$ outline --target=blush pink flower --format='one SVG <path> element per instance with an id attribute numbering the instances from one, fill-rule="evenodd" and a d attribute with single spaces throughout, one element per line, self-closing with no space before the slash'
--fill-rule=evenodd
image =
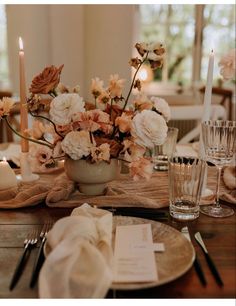
<path id="1" fill-rule="evenodd" d="M 96 99 L 104 90 L 104 82 L 97 77 L 93 79 L 92 78 L 91 88 L 91 92 Z"/>
<path id="2" fill-rule="evenodd" d="M 37 145 L 33 144 L 30 148 L 30 162 L 32 170 L 32 171 L 39 172 L 43 172 L 48 171 L 52 168 L 56 166 L 56 164 L 53 158 L 53 150 L 48 147 L 41 145 Z"/>
<path id="3" fill-rule="evenodd" d="M 139 158 L 139 159 L 132 162 L 128 165 L 130 170 L 130 173 L 134 180 L 135 181 L 140 180 L 138 179 L 144 178 L 148 180 L 151 177 L 153 169 L 152 163 L 148 160 L 143 157 L 141 158 Z"/>
<path id="4" fill-rule="evenodd" d="M 132 116 L 127 115 L 126 113 L 122 113 L 122 115 L 116 118 L 115 122 L 115 126 L 118 126 L 120 131 L 120 132 L 125 133 L 130 132 L 131 128 L 132 120 Z"/>
<path id="5" fill-rule="evenodd" d="M 230 80 L 235 79 L 236 71 L 236 49 L 231 49 L 228 54 L 224 55 L 221 59 L 218 65 L 219 65 L 220 68 L 221 66 L 220 73 L 223 77 L 226 80 Z"/>
<path id="6" fill-rule="evenodd" d="M 134 99 L 133 104 L 136 110 L 142 111 L 143 110 L 151 110 L 153 106 L 152 102 L 146 95 L 142 94 L 139 95 Z"/>
<path id="7" fill-rule="evenodd" d="M 76 114 L 73 118 L 74 123 L 73 124 L 73 128 L 77 129 L 87 130 L 85 131 L 93 132 L 97 131 L 100 127 L 100 125 L 92 119 L 91 112 L 92 111 L 88 111 L 83 113 L 81 112 Z"/>
<path id="8" fill-rule="evenodd" d="M 142 157 L 145 153 L 146 149 L 143 147 L 137 144 L 130 140 L 127 139 L 123 141 L 123 143 L 124 147 L 121 153 L 124 153 L 124 159 L 129 162 L 131 162 L 137 160 Z"/>
<path id="9" fill-rule="evenodd" d="M 108 89 L 110 93 L 112 98 L 119 97 L 123 96 L 122 95 L 122 88 L 123 90 L 125 80 L 123 79 L 119 79 L 119 75 L 117 74 L 110 76 L 109 85 Z"/>
<path id="10" fill-rule="evenodd" d="M 0 119 L 5 116 L 8 116 L 15 103 L 14 100 L 8 97 L 2 97 L 4 98 L 0 99 Z"/>
<path id="11" fill-rule="evenodd" d="M 103 104 L 107 104 L 110 100 L 110 96 L 108 92 L 104 90 L 103 90 L 99 96 L 98 95 L 97 102 Z"/>
<path id="12" fill-rule="evenodd" d="M 94 132 L 98 130 L 100 130 L 107 134 L 111 132 L 112 131 L 112 127 L 109 115 L 106 113 L 98 109 L 94 109 L 86 112 L 77 113 L 73 118 L 74 123 L 73 126 L 78 126 L 80 129 L 85 130 L 92 132 Z"/>
<path id="13" fill-rule="evenodd" d="M 110 159 L 110 147 L 108 143 L 104 143 L 97 147 L 93 147 L 91 148 L 91 152 L 92 160 L 96 162 L 96 163 L 102 161 L 109 161 Z"/>

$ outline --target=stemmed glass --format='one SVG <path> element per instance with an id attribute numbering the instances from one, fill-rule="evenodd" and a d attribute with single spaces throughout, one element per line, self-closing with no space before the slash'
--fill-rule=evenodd
<path id="1" fill-rule="evenodd" d="M 211 205 L 206 205 L 201 207 L 201 212 L 209 216 L 216 217 L 225 217 L 230 216 L 234 214 L 234 210 L 224 205 L 220 205 L 219 200 L 219 189 L 220 185 L 221 173 L 223 166 L 230 163 L 233 159 L 235 153 L 236 143 L 236 121 L 220 121 L 222 120 L 213 121 L 209 120 L 202 123 L 202 134 L 204 147 L 206 156 L 206 160 L 213 163 L 217 168 L 218 172 L 217 177 L 216 196 L 215 203 Z"/>

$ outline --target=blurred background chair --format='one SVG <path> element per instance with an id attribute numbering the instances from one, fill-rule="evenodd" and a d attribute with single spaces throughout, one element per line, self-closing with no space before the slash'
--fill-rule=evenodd
<path id="1" fill-rule="evenodd" d="M 184 106 L 170 106 L 171 112 L 171 120 L 168 126 L 174 126 L 178 127 L 179 131 L 178 144 L 186 144 L 195 141 L 199 140 L 200 130 L 200 126 L 203 113 L 203 105 L 188 105 Z M 210 119 L 214 120 L 225 119 L 227 118 L 227 115 L 225 107 L 221 105 L 211 105 L 211 110 Z M 189 132 L 189 122 L 193 123 L 192 124 L 192 128 Z"/>
<path id="2" fill-rule="evenodd" d="M 13 133 L 6 124 L 4 120 L 1 120 L 0 123 L 0 143 L 7 142 L 13 142 L 14 140 Z M 19 105 L 16 104 L 14 108 L 9 116 L 9 122 L 18 130 L 20 129 L 20 125 L 18 119 L 17 121 L 17 116 L 19 116 L 20 110 Z M 12 93 L 8 91 L 0 91 L 0 99 L 2 99 L 4 97 L 12 97 Z"/>
<path id="3" fill-rule="evenodd" d="M 225 107 L 227 114 L 227 119 L 229 120 L 233 120 L 233 98 L 232 100 L 233 95 L 233 91 L 230 89 L 228 89 L 220 87 L 213 87 L 212 90 L 212 103 L 221 105 Z M 202 95 L 203 96 L 205 92 L 205 87 L 201 87 L 199 90 Z"/>

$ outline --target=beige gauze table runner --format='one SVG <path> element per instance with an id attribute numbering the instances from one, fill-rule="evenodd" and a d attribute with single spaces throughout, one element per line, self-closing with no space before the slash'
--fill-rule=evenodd
<path id="1" fill-rule="evenodd" d="M 104 195 L 100 196 L 87 196 L 79 192 L 77 185 L 66 177 L 65 173 L 62 170 L 59 172 L 48 174 L 40 174 L 40 180 L 30 183 L 19 183 L 17 188 L 9 189 L 4 191 L 0 191 L 0 208 L 15 208 L 36 205 L 44 201 L 50 207 L 76 207 L 81 205 L 86 202 L 91 205 L 95 205 L 99 207 L 104 206 L 123 207 L 140 207 L 159 208 L 169 206 L 168 172 L 155 172 L 150 180 L 145 180 L 133 181 L 128 174 L 120 174 L 119 179 L 108 183 L 107 188 Z M 215 193 L 216 179 L 216 171 L 215 167 L 209 167 L 208 172 L 208 187 Z M 221 188 L 221 193 L 224 194 L 229 192 L 222 181 Z"/>

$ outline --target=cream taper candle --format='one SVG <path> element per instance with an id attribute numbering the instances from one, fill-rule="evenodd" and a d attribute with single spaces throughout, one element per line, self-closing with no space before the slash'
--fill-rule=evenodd
<path id="1" fill-rule="evenodd" d="M 17 185 L 17 181 L 16 176 L 14 172 L 11 168 L 9 164 L 8 163 L 4 157 L 2 162 L 1 160 L 0 163 L 0 190 L 8 189 L 9 188 L 16 187 Z"/>
<path id="2" fill-rule="evenodd" d="M 214 53 L 212 49 L 209 59 L 208 65 L 207 80 L 205 90 L 204 98 L 203 111 L 202 118 L 202 122 L 210 120 L 211 109 L 212 89 L 213 78 L 214 64 Z M 201 158 L 204 158 L 205 156 L 204 148 L 203 143 L 202 136 L 202 132 L 200 132 L 200 143 L 199 147 L 200 151 L 199 153 Z"/>
<path id="3" fill-rule="evenodd" d="M 23 42 L 20 36 L 19 38 L 19 64 L 20 84 L 20 124 L 21 134 L 25 136 L 25 130 L 29 129 L 28 128 L 28 112 L 27 108 L 26 89 L 25 74 L 24 61 L 24 57 Z M 28 152 L 29 150 L 29 144 L 28 140 L 22 138 L 21 141 L 21 151 L 24 152 Z"/>

